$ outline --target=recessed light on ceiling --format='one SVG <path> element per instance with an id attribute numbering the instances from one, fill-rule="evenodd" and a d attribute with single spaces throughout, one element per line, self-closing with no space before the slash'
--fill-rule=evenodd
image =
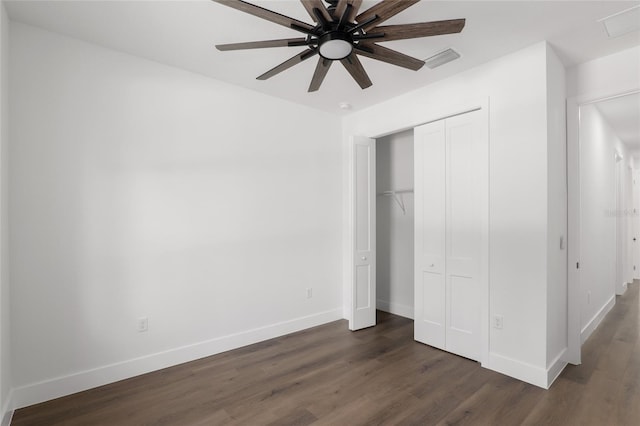
<path id="1" fill-rule="evenodd" d="M 449 48 L 432 56 L 424 60 L 427 67 L 433 69 L 440 66 L 457 59 L 460 58 L 460 54 L 451 48 Z"/>
<path id="2" fill-rule="evenodd" d="M 339 108 L 343 110 L 348 110 L 352 108 L 352 105 L 350 103 L 346 102 L 340 102 L 339 104 Z"/>
<path id="3" fill-rule="evenodd" d="M 612 38 L 621 36 L 634 31 L 640 30 L 640 6 L 635 6 L 599 20 L 598 22 L 602 22 L 609 37 Z"/>

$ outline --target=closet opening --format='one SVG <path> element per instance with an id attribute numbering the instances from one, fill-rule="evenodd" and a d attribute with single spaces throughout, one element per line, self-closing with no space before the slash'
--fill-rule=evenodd
<path id="1" fill-rule="evenodd" d="M 376 245 L 377 249 L 376 268 L 376 310 L 412 319 L 414 318 L 414 130 L 411 129 L 376 139 Z"/>

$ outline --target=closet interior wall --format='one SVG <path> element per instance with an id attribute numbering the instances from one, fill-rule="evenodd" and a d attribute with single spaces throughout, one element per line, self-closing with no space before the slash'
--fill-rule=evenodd
<path id="1" fill-rule="evenodd" d="M 413 129 L 376 139 L 376 172 L 377 200 L 376 205 L 377 213 L 376 236 L 377 252 L 377 309 L 413 319 L 414 313 L 414 202 L 413 191 L 414 179 L 413 152 L 414 142 Z"/>

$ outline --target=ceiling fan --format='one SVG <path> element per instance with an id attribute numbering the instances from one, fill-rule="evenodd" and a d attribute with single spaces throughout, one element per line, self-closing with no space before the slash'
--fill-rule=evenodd
<path id="1" fill-rule="evenodd" d="M 300 0 L 315 24 L 313 25 L 298 20 L 241 0 L 212 0 L 219 3 L 305 34 L 305 37 L 218 45 L 217 49 L 224 51 L 261 48 L 307 46 L 305 50 L 256 78 L 266 80 L 316 55 L 320 56 L 308 91 L 313 92 L 319 89 L 329 69 L 334 61 L 339 61 L 363 90 L 373 85 L 357 55 L 360 55 L 416 71 L 424 65 L 423 61 L 377 44 L 379 42 L 417 38 L 461 32 L 465 24 L 465 19 L 446 20 L 411 24 L 379 26 L 384 22 L 421 0 L 385 0 L 358 14 L 362 0 L 325 0 L 327 6 L 320 0 Z"/>

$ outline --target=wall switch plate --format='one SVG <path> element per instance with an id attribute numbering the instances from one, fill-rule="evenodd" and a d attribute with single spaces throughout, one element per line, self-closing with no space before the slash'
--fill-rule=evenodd
<path id="1" fill-rule="evenodd" d="M 501 315 L 494 315 L 493 320 L 493 327 L 496 329 L 503 329 L 503 316 Z"/>
<path id="2" fill-rule="evenodd" d="M 313 297 L 313 288 L 308 288 L 306 289 L 307 299 L 309 299 Z"/>
<path id="3" fill-rule="evenodd" d="M 137 331 L 140 332 L 144 332 L 148 331 L 148 318 L 146 317 L 142 317 L 137 320 Z"/>

